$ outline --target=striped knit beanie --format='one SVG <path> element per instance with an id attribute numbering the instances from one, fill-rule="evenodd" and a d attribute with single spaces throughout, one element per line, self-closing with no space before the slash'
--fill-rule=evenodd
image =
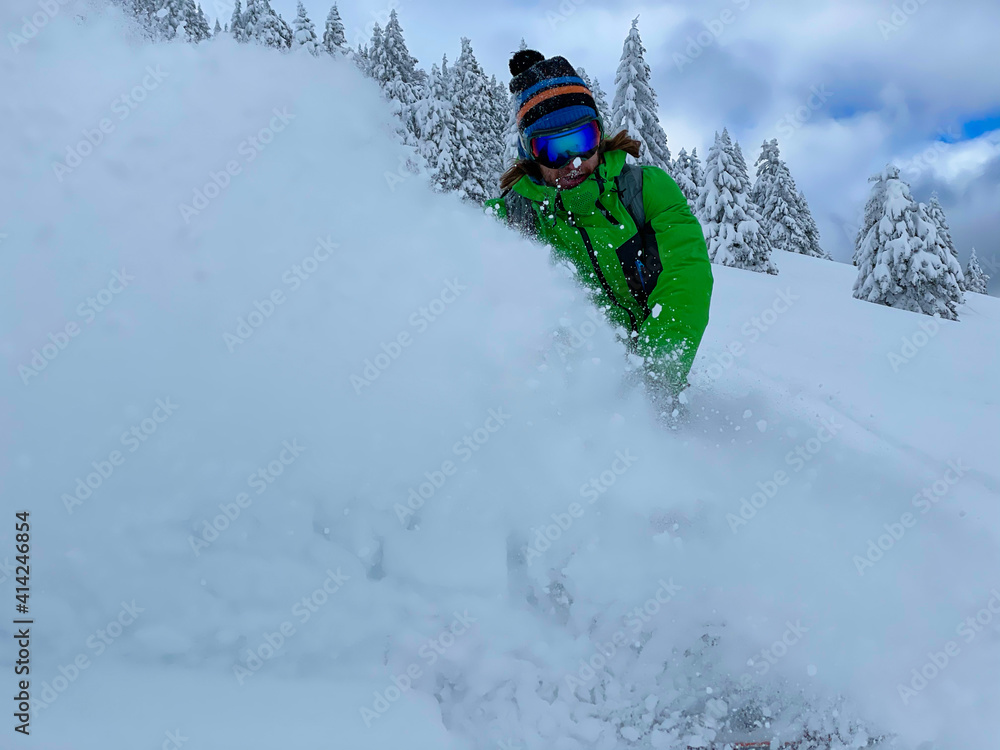
<path id="1" fill-rule="evenodd" d="M 546 59 L 540 52 L 525 49 L 516 52 L 508 64 L 513 77 L 508 87 L 515 98 L 517 126 L 521 137 L 519 141 L 519 156 L 523 159 L 530 158 L 524 144 L 529 143 L 533 133 L 555 129 L 583 120 L 588 117 L 599 119 L 596 104 L 591 92 L 572 66 L 564 57 L 558 56 Z"/>

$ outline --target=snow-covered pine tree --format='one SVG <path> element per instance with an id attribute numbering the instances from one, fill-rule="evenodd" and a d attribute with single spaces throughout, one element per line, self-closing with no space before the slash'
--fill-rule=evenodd
<path id="1" fill-rule="evenodd" d="M 416 59 L 409 54 L 395 8 L 392 9 L 388 23 L 379 37 L 374 36 L 369 58 L 371 75 L 379 84 L 385 96 L 392 106 L 403 127 L 402 135 L 405 143 L 417 147 L 418 128 L 414 116 L 414 106 L 421 94 L 416 74 Z"/>
<path id="2" fill-rule="evenodd" d="M 446 57 L 443 57 L 441 70 L 433 64 L 424 95 L 415 106 L 415 114 L 421 136 L 418 150 L 427 165 L 428 175 L 434 188 L 439 191 L 448 190 L 457 168 L 455 161 L 456 124 L 452 114 L 452 106 Z"/>
<path id="3" fill-rule="evenodd" d="M 761 153 L 756 163 L 757 176 L 750 194 L 752 200 L 761 212 L 762 226 L 774 249 L 817 257 L 827 257 L 817 243 L 818 231 L 785 163 L 781 160 L 777 140 L 763 141 Z"/>
<path id="4" fill-rule="evenodd" d="M 819 253 L 814 257 L 818 257 L 828 260 L 832 260 L 832 256 L 826 251 L 822 249 L 819 243 L 819 231 L 810 209 L 803 193 L 799 190 L 797 195 L 800 215 L 804 227 L 808 245 Z"/>
<path id="5" fill-rule="evenodd" d="M 518 160 L 519 156 L 519 151 L 518 147 L 519 139 L 519 132 L 517 127 L 516 112 L 512 103 L 508 114 L 508 118 L 504 132 L 503 143 L 503 162 L 505 169 Z"/>
<path id="6" fill-rule="evenodd" d="M 168 41 L 174 39 L 180 34 L 185 39 L 185 24 L 189 20 L 185 0 L 162 0 L 154 13 L 154 37 Z"/>
<path id="7" fill-rule="evenodd" d="M 429 84 L 429 74 L 423 68 L 417 67 L 414 72 L 414 79 L 413 86 L 418 98 L 422 95 L 423 91 Z"/>
<path id="8" fill-rule="evenodd" d="M 851 264 L 859 268 L 860 257 L 862 250 L 862 246 L 871 229 L 878 223 L 882 215 L 882 205 L 884 198 L 885 183 L 884 182 L 885 172 L 879 172 L 868 179 L 874 184 L 864 210 L 864 216 L 862 225 L 859 229 L 855 239 L 855 246 Z"/>
<path id="9" fill-rule="evenodd" d="M 667 144 L 667 137 L 659 123 L 657 115 L 657 98 L 650 82 L 650 69 L 644 59 L 645 49 L 642 45 L 638 30 L 638 16 L 632 22 L 631 30 L 623 45 L 623 49 L 615 80 L 616 91 L 607 128 L 610 136 L 624 129 L 641 144 L 639 163 L 649 164 L 660 167 L 669 172 L 672 166 L 671 156 Z M 637 161 L 630 156 L 628 162 Z"/>
<path id="10" fill-rule="evenodd" d="M 705 183 L 705 176 L 701 161 L 697 153 L 697 148 L 693 148 L 690 155 L 691 173 L 692 178 L 698 188 L 699 194 L 704 187 Z"/>
<path id="11" fill-rule="evenodd" d="M 595 76 L 592 80 L 591 90 L 595 100 L 602 122 L 607 123 L 610 117 L 610 109 L 606 99 L 606 95 L 597 78 Z"/>
<path id="12" fill-rule="evenodd" d="M 197 24 L 197 11 L 194 0 L 181 0 L 182 13 L 183 23 L 177 27 L 177 35 L 174 37 L 189 42 L 196 42 L 198 33 Z"/>
<path id="13" fill-rule="evenodd" d="M 605 95 L 596 78 L 592 78 L 588 75 L 583 67 L 577 67 L 576 71 L 579 77 L 583 79 L 587 87 L 593 94 L 599 115 L 606 128 L 610 126 L 608 109 Z"/>
<path id="14" fill-rule="evenodd" d="M 213 31 L 213 38 L 219 36 L 222 32 L 222 28 L 218 19 L 216 17 L 215 25 Z"/>
<path id="15" fill-rule="evenodd" d="M 784 179 L 786 175 L 781 171 L 784 164 L 780 161 L 777 140 L 773 139 L 762 143 L 761 153 L 756 162 L 757 172 L 756 179 L 751 190 L 751 197 L 762 208 L 766 205 L 767 196 L 772 186 L 779 178 Z M 787 192 L 788 185 L 784 185 Z"/>
<path id="16" fill-rule="evenodd" d="M 505 168 L 511 165 L 518 160 L 519 156 L 518 144 L 519 138 L 519 132 L 517 126 L 516 114 L 517 110 L 516 104 L 516 100 L 513 96 L 509 96 L 509 106 L 503 138 L 503 153 L 502 162 Z M 519 45 L 518 50 L 522 50 L 527 49 L 527 44 L 522 36 Z"/>
<path id="17" fill-rule="evenodd" d="M 442 65 L 440 71 L 440 80 L 445 100 L 451 102 L 453 98 L 454 86 L 452 80 L 451 68 L 449 68 L 447 61 L 447 54 L 442 54 Z"/>
<path id="18" fill-rule="evenodd" d="M 755 220 L 760 228 L 759 232 L 746 235 L 749 242 L 759 243 L 751 248 L 755 257 L 767 257 L 769 263 L 773 265 L 771 258 L 772 245 L 767 233 L 760 207 L 753 199 L 752 190 L 752 185 L 745 160 L 738 142 L 732 141 L 725 127 L 722 136 L 723 143 L 731 157 L 737 174 L 745 186 L 748 199 L 746 209 L 748 215 Z"/>
<path id="19" fill-rule="evenodd" d="M 279 14 L 275 13 L 274 15 L 276 27 L 281 43 L 277 49 L 290 50 L 294 42 L 294 33 L 292 28 Z"/>
<path id="20" fill-rule="evenodd" d="M 990 276 L 985 273 L 979 264 L 975 249 L 973 248 L 964 274 L 965 282 L 965 291 L 981 294 L 988 294 L 988 283 Z"/>
<path id="21" fill-rule="evenodd" d="M 748 179 L 742 175 L 736 162 L 728 132 L 724 130 L 721 136 L 717 133 L 705 164 L 705 184 L 698 197 L 697 212 L 702 224 L 710 258 L 714 263 L 758 272 L 776 274 L 777 270 L 770 258 L 770 245 L 765 238 L 749 197 Z"/>
<path id="22" fill-rule="evenodd" d="M 957 271 L 956 276 L 959 282 L 960 287 L 964 289 L 965 285 L 964 272 L 962 271 L 957 252 L 952 238 L 950 234 L 950 228 L 943 208 L 939 200 L 937 192 L 933 192 L 927 206 L 927 212 L 936 225 L 939 234 L 954 260 L 953 270 Z"/>
<path id="23" fill-rule="evenodd" d="M 281 50 L 285 50 L 290 48 L 293 36 L 291 28 L 271 7 L 269 0 L 247 0 L 246 9 L 242 19 L 246 38 L 259 44 Z"/>
<path id="24" fill-rule="evenodd" d="M 199 2 L 198 7 L 198 15 L 202 30 L 204 35 L 203 39 L 211 39 L 213 36 L 213 32 L 210 24 Z"/>
<path id="25" fill-rule="evenodd" d="M 297 15 L 294 24 L 294 39 L 293 43 L 296 50 L 305 52 L 314 56 L 318 56 L 319 52 L 316 30 L 301 1 L 299 0 L 297 7 Z"/>
<path id="26" fill-rule="evenodd" d="M 380 26 L 377 21 L 373 27 L 371 39 L 368 45 L 359 47 L 354 56 L 355 63 L 364 74 L 370 77 L 374 77 L 374 72 L 373 68 L 375 58 L 383 53 L 379 51 L 382 45 L 382 40 L 383 34 Z"/>
<path id="27" fill-rule="evenodd" d="M 964 274 L 957 256 L 947 244 L 947 239 L 941 232 L 936 221 L 929 213 L 928 206 L 922 203 L 918 203 L 919 215 L 930 225 L 931 231 L 927 232 L 925 239 L 931 254 L 939 258 L 944 268 L 945 277 L 949 275 L 956 281 L 953 287 L 949 282 L 943 285 L 947 293 L 951 295 L 952 300 L 956 306 L 965 302 L 963 290 L 964 282 Z"/>
<path id="28" fill-rule="evenodd" d="M 733 140 L 733 153 L 735 162 L 744 175 L 746 176 L 749 183 L 749 175 L 748 166 L 743 155 L 742 150 L 738 141 Z"/>
<path id="29" fill-rule="evenodd" d="M 347 44 L 345 28 L 340 16 L 336 3 L 331 8 L 327 17 L 322 42 L 322 46 L 323 50 L 332 56 L 339 57 L 349 54 L 349 48 Z"/>
<path id="30" fill-rule="evenodd" d="M 244 15 L 241 9 L 241 4 L 240 0 L 235 0 L 235 4 L 229 25 L 229 31 L 236 42 L 243 43 L 248 41 L 245 26 Z"/>
<path id="31" fill-rule="evenodd" d="M 873 197 L 877 199 L 874 211 L 875 219 L 861 244 L 858 260 L 858 275 L 854 287 L 854 298 L 901 309 L 957 321 L 956 306 L 962 299 L 957 280 L 950 267 L 952 259 L 943 239 L 923 206 L 913 201 L 909 186 L 900 178 L 898 168 L 890 163 L 880 175 L 874 178 Z"/>
<path id="32" fill-rule="evenodd" d="M 500 175 L 509 165 L 505 158 L 506 154 L 507 141 L 510 113 L 513 108 L 513 101 L 507 85 L 499 82 L 494 73 L 490 79 L 489 85 L 491 104 L 492 131 L 495 137 L 494 150 L 499 146 L 500 152 L 496 161 L 497 168 L 501 171 L 497 174 L 497 182 Z"/>
<path id="33" fill-rule="evenodd" d="M 143 37 L 150 40 L 159 40 L 158 20 L 154 14 L 158 8 L 154 0 L 123 0 L 123 9 L 136 20 Z"/>
<path id="34" fill-rule="evenodd" d="M 257 0 L 246 0 L 246 6 L 241 18 L 242 24 L 242 36 L 246 42 L 257 42 L 258 26 L 262 25 L 261 11 L 261 7 Z"/>
<path id="35" fill-rule="evenodd" d="M 200 4 L 195 5 L 194 0 L 185 0 L 186 15 L 185 30 L 187 41 L 195 43 L 211 38 L 211 31 L 206 18 L 201 8 Z"/>
<path id="36" fill-rule="evenodd" d="M 678 185 L 685 196 L 693 212 L 696 206 L 699 192 L 699 188 L 694 176 L 691 159 L 687 153 L 686 149 L 682 148 L 679 153 L 673 165 L 673 176 Z"/>
<path id="37" fill-rule="evenodd" d="M 462 197 L 480 203 L 498 193 L 498 177 L 502 163 L 500 145 L 501 135 L 493 131 L 489 114 L 491 109 L 489 83 L 473 52 L 470 39 L 462 37 L 460 54 L 451 70 L 452 100 L 458 143 L 456 164 L 458 185 L 456 189 Z"/>
<path id="38" fill-rule="evenodd" d="M 390 13 L 389 20 L 384 30 L 382 38 L 384 53 L 390 71 L 389 75 L 400 79 L 411 87 L 417 82 L 416 67 L 418 60 L 410 54 L 404 39 L 397 12 L 394 8 Z"/>

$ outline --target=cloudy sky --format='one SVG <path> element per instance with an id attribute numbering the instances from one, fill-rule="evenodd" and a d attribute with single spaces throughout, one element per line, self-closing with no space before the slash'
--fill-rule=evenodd
<path id="1" fill-rule="evenodd" d="M 560 54 L 598 79 L 611 102 L 616 68 L 631 21 L 636 15 L 659 103 L 660 117 L 674 155 L 682 146 L 705 154 L 715 131 L 725 126 L 740 141 L 749 163 L 755 161 L 763 139 L 777 136 L 782 154 L 815 213 L 825 247 L 839 260 L 849 260 L 857 220 L 868 193 L 867 177 L 890 161 L 896 161 L 918 200 L 926 201 L 934 189 L 940 193 L 963 264 L 973 246 L 992 279 L 991 292 L 1000 291 L 1000 44 L 1000 4 L 992 0 L 838 0 L 834 2 L 802 2 L 795 0 L 720 0 L 647 3 L 616 0 L 496 0 L 488 4 L 408 0 L 340 0 L 338 6 L 350 40 L 367 39 L 376 20 L 383 26 L 390 10 L 396 8 L 411 52 L 426 70 L 445 53 L 453 61 L 459 53 L 461 36 L 468 36 L 486 72 L 508 82 L 507 60 L 521 38 L 547 56 Z M 323 23 L 330 5 L 319 0 L 304 2 L 317 27 Z M 274 7 L 289 21 L 295 16 L 295 0 L 271 0 Z"/>

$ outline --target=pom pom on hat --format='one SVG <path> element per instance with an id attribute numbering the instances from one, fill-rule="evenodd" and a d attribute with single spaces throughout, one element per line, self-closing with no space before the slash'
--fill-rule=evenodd
<path id="1" fill-rule="evenodd" d="M 544 60 L 546 58 L 539 52 L 534 50 L 526 49 L 517 51 L 511 58 L 509 62 L 509 68 L 512 76 L 516 77 L 536 63 Z"/>

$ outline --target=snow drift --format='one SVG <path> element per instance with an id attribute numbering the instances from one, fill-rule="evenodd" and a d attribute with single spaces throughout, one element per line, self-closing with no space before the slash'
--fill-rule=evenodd
<path id="1" fill-rule="evenodd" d="M 546 250 L 517 238 L 476 208 L 431 192 L 392 137 L 392 118 L 375 87 L 347 64 L 229 43 L 140 45 L 110 10 L 77 20 L 67 4 L 30 41 L 2 58 L 3 213 L 0 217 L 0 352 L 3 356 L 1 486 L 5 509 L 32 511 L 33 713 L 29 747 L 102 748 L 158 747 L 179 726 L 189 748 L 466 747 L 681 747 L 744 736 L 790 738 L 808 729 L 859 748 L 873 735 L 896 734 L 901 747 L 990 745 L 1000 704 L 998 533 L 998 305 L 972 293 L 955 324 L 852 300 L 854 268 L 777 252 L 778 277 L 717 268 L 712 321 L 696 367 L 688 417 L 675 431 L 659 426 L 629 378 L 613 334 Z M 20 0 L 2 12 L 0 28 L 17 29 L 38 8 Z M 12 557 L 13 517 L 0 525 L 1 555 Z"/>

